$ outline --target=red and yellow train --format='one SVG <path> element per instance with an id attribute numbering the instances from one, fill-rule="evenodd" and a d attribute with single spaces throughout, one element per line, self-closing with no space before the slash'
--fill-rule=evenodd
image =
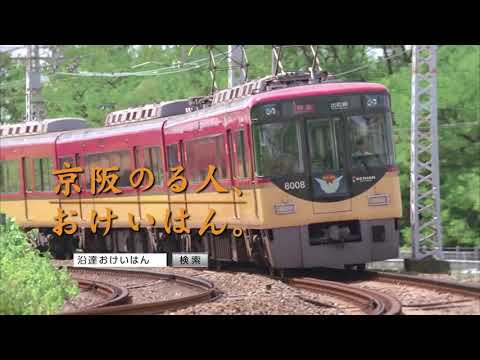
<path id="1" fill-rule="evenodd" d="M 1 211 L 14 219 L 25 229 L 39 228 L 39 244 L 49 243 L 51 251 L 58 257 L 71 256 L 78 247 L 89 252 L 133 252 L 208 251 L 211 259 L 222 261 L 255 261 L 276 269 L 363 265 L 368 262 L 397 257 L 399 245 L 399 221 L 402 211 L 398 171 L 395 165 L 392 138 L 392 117 L 389 92 L 383 85 L 370 83 L 325 82 L 310 84 L 306 76 L 288 75 L 268 77 L 218 92 L 214 96 L 156 104 L 114 112 L 108 115 L 104 128 L 87 128 L 85 120 L 69 118 L 2 126 L 0 161 Z M 122 194 L 90 194 L 90 168 L 113 166 L 120 167 L 118 186 Z M 84 169 L 78 180 L 82 191 L 67 198 L 53 191 L 56 181 L 50 172 L 55 168 L 60 169 L 66 161 Z M 166 234 L 162 220 L 167 208 L 175 215 L 181 207 L 187 210 L 190 234 Z M 52 231 L 59 206 L 67 213 L 74 209 L 79 230 L 75 236 L 56 236 Z M 90 232 L 91 209 L 104 217 L 106 208 L 111 208 L 118 217 L 112 224 L 112 230 L 106 237 Z M 156 178 L 155 185 L 147 191 L 131 188 L 129 180 L 130 171 L 142 167 L 151 168 Z M 217 167 L 215 177 L 223 187 L 241 189 L 242 198 L 235 191 L 217 193 L 211 185 L 201 193 L 195 192 L 206 176 L 209 163 Z M 168 170 L 178 165 L 183 165 L 189 185 L 185 192 L 177 194 L 167 187 L 167 180 L 173 174 Z M 219 236 L 197 234 L 210 208 L 215 209 L 214 223 L 218 226 L 228 224 L 227 230 Z M 144 223 L 147 213 L 158 219 L 155 226 L 132 232 L 128 223 L 128 213 Z M 243 229 L 243 235 L 237 238 L 231 233 L 234 227 Z"/>

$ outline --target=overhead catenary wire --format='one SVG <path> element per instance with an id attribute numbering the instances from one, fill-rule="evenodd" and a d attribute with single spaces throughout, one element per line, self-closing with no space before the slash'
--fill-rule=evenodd
<path id="1" fill-rule="evenodd" d="M 358 67 L 338 74 L 332 74 L 336 77 L 342 76 L 355 72 L 365 69 L 376 64 L 370 63 Z M 385 60 L 389 60 L 398 57 L 403 56 L 403 54 L 395 54 L 388 57 L 384 57 L 383 59 Z"/>
<path id="2" fill-rule="evenodd" d="M 209 66 L 205 63 L 209 60 L 209 56 L 205 58 L 194 60 L 184 63 L 176 63 L 169 66 L 157 69 L 151 70 L 132 72 L 103 73 L 87 72 L 72 73 L 70 72 L 58 72 L 52 75 L 76 77 L 116 77 L 139 76 L 160 76 L 180 73 L 192 71 L 201 71 Z M 375 65 L 375 63 L 369 63 L 353 69 L 339 73 L 334 75 L 338 77 L 359 71 Z M 0 89 L 17 86 L 23 86 L 26 80 L 18 80 L 8 83 L 0 84 Z M 213 56 L 214 58 L 218 58 L 222 56 L 224 57 L 218 61 L 222 61 L 228 57 L 228 51 Z M 385 60 L 399 57 L 404 54 L 395 54 L 388 57 L 383 57 Z M 398 128 L 398 130 L 408 130 L 411 128 Z M 225 70 L 222 68 L 217 68 L 217 70 Z M 446 126 L 459 126 L 456 124 Z M 251 64 L 255 67 L 255 64 Z"/>
<path id="3" fill-rule="evenodd" d="M 210 58 L 208 57 L 192 60 L 185 63 L 178 62 L 166 67 L 151 70 L 131 72 L 80 72 L 76 73 L 72 72 L 55 72 L 52 76 L 56 76 L 85 77 L 119 77 L 142 76 L 159 76 L 172 74 L 201 69 L 204 63 L 208 62 Z M 0 88 L 19 85 L 19 83 L 26 80 L 22 80 L 14 83 L 0 84 Z M 223 52 L 214 56 L 216 58 L 226 55 L 228 58 L 228 52 Z M 219 61 L 223 61 L 225 57 L 224 58 Z"/>
<path id="4" fill-rule="evenodd" d="M 110 72 L 112 73 L 104 72 L 103 73 L 97 72 L 80 72 L 76 73 L 62 72 L 58 72 L 54 75 L 74 76 L 79 77 L 118 77 L 141 76 L 160 76 L 189 71 L 200 69 L 205 63 L 209 61 L 209 57 L 200 59 L 194 60 L 184 63 L 175 63 L 170 66 L 162 68 L 150 70 L 134 72 Z M 226 54 L 225 52 L 216 55 L 213 57 L 217 58 Z"/>

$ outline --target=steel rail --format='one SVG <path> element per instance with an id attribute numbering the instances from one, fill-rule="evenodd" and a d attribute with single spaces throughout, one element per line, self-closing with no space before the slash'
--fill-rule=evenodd
<path id="1" fill-rule="evenodd" d="M 106 298 L 101 301 L 82 307 L 82 310 L 86 310 L 103 307 L 110 306 L 119 305 L 124 303 L 128 301 L 129 292 L 128 289 L 109 284 L 103 282 L 87 280 L 74 277 L 73 276 L 73 280 L 77 281 L 80 289 L 87 290 L 93 290 L 103 295 Z M 69 314 L 79 311 L 72 311 L 63 312 L 60 314 Z"/>
<path id="2" fill-rule="evenodd" d="M 201 289 L 200 293 L 177 299 L 158 301 L 150 303 L 113 305 L 98 307 L 90 307 L 81 310 L 65 313 L 69 315 L 153 315 L 175 310 L 203 302 L 213 301 L 219 298 L 223 294 L 216 289 L 213 283 L 207 280 L 168 273 L 160 273 L 144 271 L 109 269 L 69 267 L 68 270 L 72 273 L 90 273 L 111 275 L 118 276 L 131 276 L 137 278 L 151 278 L 172 281 L 185 286 Z"/>
<path id="3" fill-rule="evenodd" d="M 353 281 L 374 281 L 399 285 L 400 284 L 414 287 L 455 294 L 464 296 L 469 299 L 465 299 L 448 301 L 439 301 L 428 303 L 403 303 L 402 306 L 406 308 L 424 308 L 444 306 L 451 306 L 458 303 L 466 303 L 470 301 L 480 301 L 480 286 L 468 284 L 464 284 L 449 280 L 443 280 L 420 277 L 414 275 L 394 273 L 378 271 L 359 271 L 339 269 L 323 269 L 321 274 L 317 273 L 310 273 L 310 276 L 324 278 L 325 276 L 336 281 L 349 283 Z"/>
<path id="4" fill-rule="evenodd" d="M 304 289 L 318 293 L 328 294 L 342 299 L 359 307 L 365 314 L 372 315 L 394 315 L 401 314 L 402 308 L 401 304 L 398 299 L 385 294 L 380 293 L 369 290 L 358 288 L 341 283 L 313 278 L 290 278 L 287 282 L 292 286 Z"/>
<path id="5" fill-rule="evenodd" d="M 361 275 L 367 277 L 371 276 L 371 280 L 390 283 L 398 283 L 441 291 L 446 291 L 454 293 L 479 299 L 480 301 L 480 286 L 463 284 L 454 281 L 434 279 L 420 277 L 411 275 L 380 272 L 364 271 Z"/>

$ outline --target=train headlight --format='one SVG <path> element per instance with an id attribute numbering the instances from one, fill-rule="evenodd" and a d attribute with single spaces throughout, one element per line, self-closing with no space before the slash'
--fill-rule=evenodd
<path id="1" fill-rule="evenodd" d="M 390 199 L 389 195 L 385 194 L 380 194 L 382 195 L 377 195 L 369 196 L 368 199 L 368 205 L 371 206 L 379 206 L 386 205 L 390 204 Z"/>
<path id="2" fill-rule="evenodd" d="M 275 213 L 278 215 L 290 214 L 294 214 L 296 211 L 295 204 L 291 203 L 279 203 L 274 205 Z"/>

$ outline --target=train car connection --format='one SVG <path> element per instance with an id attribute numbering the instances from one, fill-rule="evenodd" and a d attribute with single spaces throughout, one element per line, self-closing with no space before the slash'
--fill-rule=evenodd
<path id="1" fill-rule="evenodd" d="M 213 261 L 252 261 L 273 269 L 306 268 L 325 266 L 362 266 L 366 263 L 396 257 L 399 249 L 399 220 L 402 214 L 398 169 L 395 164 L 392 137 L 392 115 L 388 90 L 382 85 L 373 83 L 323 82 L 311 84 L 308 76 L 296 74 L 271 76 L 218 92 L 212 96 L 154 104 L 114 112 L 107 115 L 105 127 L 86 129 L 83 121 L 76 119 L 49 122 L 60 126 L 44 126 L 43 130 L 30 133 L 2 128 L 0 169 L 1 211 L 14 218 L 24 229 L 39 228 L 38 244 L 48 244 L 56 257 L 70 257 L 77 247 L 89 252 L 135 252 L 208 251 Z M 162 221 L 136 232 L 130 229 L 127 219 L 130 213 L 143 222 L 148 213 L 160 220 L 167 208 L 174 214 L 181 208 L 187 209 L 190 234 L 166 234 Z M 52 192 L 55 181 L 49 170 L 62 167 L 65 162 L 84 168 L 86 172 L 79 177 L 80 194 L 73 194 L 68 200 Z M 90 194 L 90 169 L 96 166 L 118 166 L 120 170 L 118 185 L 122 194 Z M 75 236 L 56 237 L 52 232 L 57 207 L 76 212 L 79 231 Z M 91 209 L 103 213 L 107 203 L 119 218 L 112 223 L 113 230 L 105 237 L 91 232 L 89 224 Z M 145 192 L 130 187 L 128 177 L 130 170 L 148 166 L 156 175 L 155 187 Z M 217 167 L 216 178 L 223 187 L 241 189 L 242 201 L 238 201 L 235 192 L 217 193 L 211 186 L 200 193 L 196 192 L 206 174 L 209 163 Z M 167 186 L 171 167 L 181 164 L 190 185 L 185 193 L 175 194 Z M 197 235 L 209 207 L 216 210 L 215 225 L 229 224 L 227 229 L 221 236 Z M 233 226 L 243 229 L 242 238 L 233 236 Z"/>

